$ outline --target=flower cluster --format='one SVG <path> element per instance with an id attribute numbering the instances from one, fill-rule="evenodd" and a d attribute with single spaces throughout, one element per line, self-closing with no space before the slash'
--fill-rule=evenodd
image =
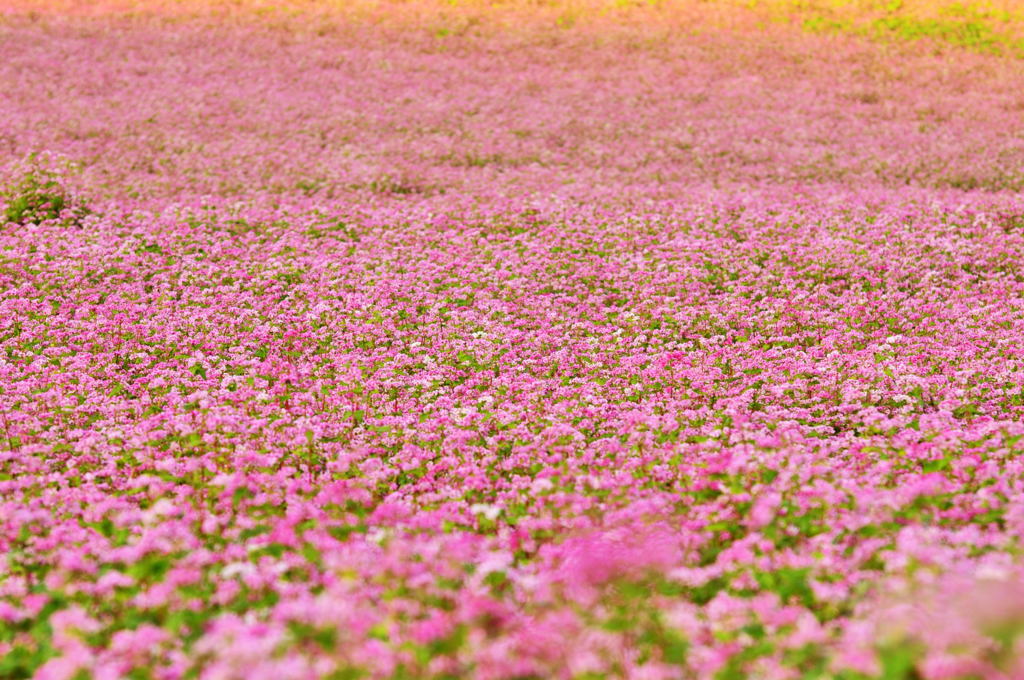
<path id="1" fill-rule="evenodd" d="M 880 47 L 812 36 L 787 43 L 719 34 L 656 43 L 536 42 L 509 54 L 501 42 L 406 39 L 385 50 L 373 28 L 300 37 L 279 27 L 92 16 L 67 19 L 8 17 L 0 26 L 4 51 L 0 138 L 16 158 L 41 149 L 57 155 L 4 167 L 0 261 L 0 678 L 76 679 L 564 678 L 711 679 L 1017 678 L 1024 674 L 1024 341 L 1024 202 L 1017 193 L 1024 142 L 1014 64 L 974 54 L 940 68 L 933 55 L 906 55 L 909 66 L 883 65 Z M 34 201 L 43 187 L 63 202 Z"/>

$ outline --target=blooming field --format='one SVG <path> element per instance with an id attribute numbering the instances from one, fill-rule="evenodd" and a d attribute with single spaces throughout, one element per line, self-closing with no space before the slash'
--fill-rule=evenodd
<path id="1" fill-rule="evenodd" d="M 280 680 L 379 678 L 1024 679 L 1024 268 L 1024 71 L 1019 60 L 956 44 L 875 42 L 787 25 L 749 26 L 750 16 L 696 7 L 690 31 L 624 8 L 621 20 L 567 21 L 564 7 L 536 9 L 544 22 L 509 25 L 448 6 L 400 4 L 393 15 L 352 14 L 324 5 L 209 12 L 174 3 L 147 11 L 78 3 L 17 2 L 0 14 L 0 547 L 0 678 Z"/>

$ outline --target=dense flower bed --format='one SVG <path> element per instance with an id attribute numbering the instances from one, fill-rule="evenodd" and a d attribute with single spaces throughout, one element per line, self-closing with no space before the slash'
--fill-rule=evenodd
<path id="1" fill-rule="evenodd" d="M 9 16 L 0 25 L 0 41 L 12 56 L 0 65 L 0 138 L 6 145 L 0 258 L 0 678 L 651 678 L 1024 678 L 1024 421 L 1024 215 L 1019 64 L 976 55 L 903 54 L 899 62 L 876 46 L 782 33 L 661 39 L 565 37 L 511 42 L 413 37 L 385 49 L 372 28 L 315 36 L 274 28 L 172 21 Z"/>

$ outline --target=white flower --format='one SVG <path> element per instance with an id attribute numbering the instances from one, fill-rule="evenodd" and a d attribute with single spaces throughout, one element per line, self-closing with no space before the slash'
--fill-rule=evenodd
<path id="1" fill-rule="evenodd" d="M 476 515 L 482 515 L 487 519 L 493 521 L 500 515 L 502 509 L 498 506 L 487 504 L 473 504 L 470 508 L 471 512 Z"/>

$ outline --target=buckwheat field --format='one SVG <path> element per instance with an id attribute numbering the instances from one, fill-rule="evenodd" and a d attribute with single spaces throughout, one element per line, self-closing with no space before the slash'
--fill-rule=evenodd
<path id="1" fill-rule="evenodd" d="M 1022 680 L 1024 669 L 1024 9 L 1015 1 L 975 4 L 936 2 L 506 0 L 97 1 L 5 0 L 0 8 L 0 678 L 55 680 L 603 680 Z"/>

